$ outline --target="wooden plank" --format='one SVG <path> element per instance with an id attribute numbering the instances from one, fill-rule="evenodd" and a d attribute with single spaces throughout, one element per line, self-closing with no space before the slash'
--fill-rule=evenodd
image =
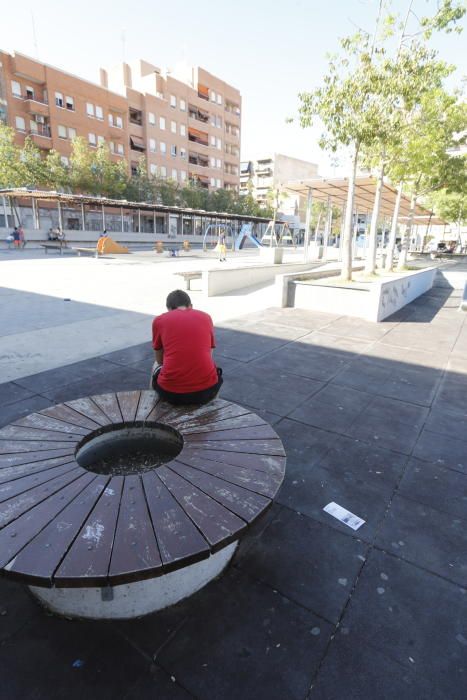
<path id="1" fill-rule="evenodd" d="M 158 476 L 156 471 L 143 474 L 142 481 L 163 565 L 166 570 L 177 568 L 177 564 L 182 561 L 184 566 L 209 556 L 210 549 L 206 541 L 182 508 Z"/>
<path id="2" fill-rule="evenodd" d="M 77 443 L 77 437 L 75 434 L 67 433 L 58 433 L 54 431 L 43 430 L 39 428 L 27 428 L 13 425 L 9 425 L 0 430 L 0 440 L 25 440 L 48 441 L 57 441 L 57 440 Z"/>
<path id="3" fill-rule="evenodd" d="M 96 475 L 86 472 L 80 477 L 49 496 L 16 520 L 10 523 L 0 531 L 0 565 L 8 572 L 8 566 L 13 564 L 15 556 L 27 543 L 62 511 L 88 484 L 95 479 Z"/>
<path id="4" fill-rule="evenodd" d="M 85 417 L 95 422 L 100 426 L 104 426 L 108 424 L 109 420 L 105 413 L 89 398 L 81 398 L 71 401 L 66 402 L 64 405 L 83 415 Z"/>
<path id="5" fill-rule="evenodd" d="M 57 477 L 51 481 L 36 487 L 24 493 L 6 501 L 0 506 L 0 528 L 4 526 L 49 497 L 51 495 L 59 491 L 65 486 L 78 478 L 82 475 L 88 473 L 80 468 L 76 468 L 61 476 Z"/>
<path id="6" fill-rule="evenodd" d="M 165 415 L 169 412 L 173 410 L 173 406 L 162 400 L 159 401 L 153 408 L 150 413 L 146 416 L 145 422 L 156 422 L 161 421 L 165 423 Z"/>
<path id="7" fill-rule="evenodd" d="M 106 476 L 98 476 L 80 492 L 78 496 L 61 511 L 59 515 L 52 520 L 20 551 L 9 565 L 8 570 L 12 576 L 16 575 L 22 578 L 27 576 L 29 581 L 43 584 L 47 580 L 51 586 L 54 573 L 76 536 L 85 520 L 101 495 L 110 477 Z"/>
<path id="8" fill-rule="evenodd" d="M 0 484 L 19 478 L 25 475 L 47 470 L 63 464 L 76 464 L 74 460 L 70 455 L 66 457 L 62 457 L 39 461 L 32 464 L 28 463 L 16 466 L 9 467 L 5 467 L 0 470 Z"/>
<path id="9" fill-rule="evenodd" d="M 198 469 L 255 492 L 273 499 L 281 484 L 283 479 L 282 475 L 272 472 L 264 472 L 231 465 L 224 463 L 196 457 L 186 458 L 179 455 L 176 461 Z"/>
<path id="10" fill-rule="evenodd" d="M 202 418 L 191 427 L 187 427 L 183 424 L 183 433 L 184 435 L 222 430 L 226 430 L 267 425 L 267 423 L 261 418 L 255 414 L 249 413 L 233 418 L 226 418 L 216 421 L 208 416 L 204 417 L 204 421 Z"/>
<path id="11" fill-rule="evenodd" d="M 128 582 L 150 577 L 161 573 L 162 564 L 157 545 L 142 486 L 141 478 L 135 475 L 125 476 L 125 478 L 109 572 L 109 580 L 115 584 Z"/>
<path id="12" fill-rule="evenodd" d="M 226 419 L 239 417 L 239 416 L 251 414 L 250 410 L 235 404 L 230 404 L 220 399 L 216 399 L 210 403 L 190 411 L 186 411 L 186 407 L 182 412 L 167 417 L 175 427 L 181 426 L 180 429 L 183 430 L 196 426 L 203 423 L 205 419 L 209 417 L 210 422 L 215 422 Z M 217 402 L 222 402 L 221 406 Z"/>
<path id="13" fill-rule="evenodd" d="M 134 423 L 140 396 L 140 391 L 126 391 L 117 393 L 117 398 L 124 423 Z"/>
<path id="14" fill-rule="evenodd" d="M 285 456 L 285 454 L 282 443 L 280 439 L 254 440 L 201 440 L 189 442 L 187 438 L 185 445 L 196 445 L 198 449 L 221 451 L 230 451 L 251 454 L 258 454 L 278 456 Z"/>
<path id="15" fill-rule="evenodd" d="M 145 421 L 149 415 L 160 401 L 159 397 L 155 391 L 149 390 L 141 391 L 139 404 L 135 418 L 135 421 Z"/>
<path id="16" fill-rule="evenodd" d="M 67 423 L 38 413 L 34 413 L 14 422 L 13 425 L 31 428 L 38 428 L 51 431 L 56 431 L 59 433 L 69 433 L 84 436 L 88 434 L 89 430 L 85 428 Z"/>
<path id="17" fill-rule="evenodd" d="M 39 411 L 40 414 L 61 420 L 68 423 L 86 428 L 90 430 L 95 430 L 100 427 L 99 423 L 71 408 L 65 404 L 62 404 L 54 406 Z"/>
<path id="18" fill-rule="evenodd" d="M 221 548 L 230 542 L 234 541 L 246 527 L 246 523 L 232 512 L 204 493 L 188 481 L 166 466 L 157 469 L 157 474 L 182 507 L 186 513 L 196 525 L 211 546 L 213 551 Z"/>
<path id="19" fill-rule="evenodd" d="M 272 472 L 283 476 L 285 472 L 286 458 L 282 456 L 277 456 L 250 454 L 230 452 L 219 450 L 215 452 L 207 452 L 201 449 L 193 447 L 184 447 L 178 458 L 185 457 L 189 458 L 194 457 L 204 459 L 208 458 L 212 460 L 259 471 L 268 472 Z"/>
<path id="20" fill-rule="evenodd" d="M 101 586 L 106 585 L 111 557 L 124 480 L 123 476 L 117 476 L 111 478 L 100 498 L 84 523 L 79 533 L 54 575 L 54 584 L 65 587 L 77 585 L 84 586 Z"/>
<path id="21" fill-rule="evenodd" d="M 170 463 L 170 469 L 175 472 L 221 504 L 247 522 L 250 523 L 264 510 L 270 505 L 271 500 L 261 495 L 234 484 L 228 482 L 218 477 L 201 471 L 181 463 L 175 460 Z"/>
<path id="22" fill-rule="evenodd" d="M 58 449 L 37 451 L 33 452 L 26 452 L 18 454 L 11 454 L 0 455 L 0 469 L 21 465 L 45 461 L 43 460 L 61 457 L 74 457 L 74 447 L 67 445 L 67 447 Z"/>
<path id="23" fill-rule="evenodd" d="M 0 440 L 0 455 L 20 455 L 22 452 L 27 454 L 31 452 L 50 451 L 54 450 L 65 449 L 69 451 L 73 449 L 77 441 L 71 441 L 64 439 L 65 440 L 45 441 L 5 440 Z"/>
<path id="24" fill-rule="evenodd" d="M 116 396 L 114 393 L 94 396 L 90 397 L 94 402 L 105 414 L 108 418 L 110 423 L 122 423 L 123 419 Z"/>
<path id="25" fill-rule="evenodd" d="M 204 405 L 196 407 L 194 406 L 188 408 L 184 406 L 177 407 L 168 405 L 170 409 L 167 415 L 168 420 L 173 424 L 184 423 L 187 421 L 195 420 L 207 414 L 215 412 L 222 408 L 225 408 L 228 403 L 221 399 L 214 399 L 214 400 Z"/>
<path id="26" fill-rule="evenodd" d="M 235 428 L 227 430 L 216 430 L 206 433 L 195 433 L 187 435 L 183 433 L 185 442 L 188 446 L 191 442 L 204 441 L 231 440 L 235 441 L 240 440 L 259 440 L 278 439 L 277 433 L 268 425 L 266 424 L 261 426 L 241 428 Z"/>
<path id="27" fill-rule="evenodd" d="M 12 498 L 37 486 L 47 482 L 57 477 L 67 473 L 77 467 L 72 463 L 58 466 L 40 472 L 26 475 L 20 478 L 6 482 L 0 485 L 0 504 L 5 501 Z"/>

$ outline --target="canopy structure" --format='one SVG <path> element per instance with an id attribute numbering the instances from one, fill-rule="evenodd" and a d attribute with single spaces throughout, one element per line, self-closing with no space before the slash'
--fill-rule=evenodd
<path id="1" fill-rule="evenodd" d="M 313 200 L 329 202 L 341 207 L 346 203 L 348 188 L 348 178 L 313 178 L 304 180 L 287 182 L 283 186 L 285 190 L 305 196 L 311 196 Z M 354 208 L 359 213 L 367 213 L 372 211 L 375 195 L 377 182 L 375 178 L 369 177 L 356 177 L 355 188 Z M 397 193 L 397 189 L 385 182 L 383 186 L 380 209 L 381 216 L 392 217 Z M 410 210 L 410 198 L 403 194 L 401 200 L 398 220 L 408 219 Z M 417 204 L 415 211 L 415 224 L 418 217 L 430 217 L 430 211 Z M 436 223 L 446 223 L 437 217 Z"/>

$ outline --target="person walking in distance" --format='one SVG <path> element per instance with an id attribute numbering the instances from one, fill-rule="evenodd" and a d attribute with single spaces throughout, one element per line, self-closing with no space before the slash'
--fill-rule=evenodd
<path id="1" fill-rule="evenodd" d="M 212 354 L 215 344 L 213 324 L 211 317 L 205 312 L 193 309 L 189 295 L 181 290 L 173 290 L 166 299 L 167 312 L 155 318 L 152 323 L 152 342 L 156 360 L 153 366 L 150 385 L 163 399 L 174 405 L 194 404 L 199 405 L 207 403 L 216 397 L 223 382 L 221 368 L 216 367 Z"/>
<path id="2" fill-rule="evenodd" d="M 218 238 L 219 260 L 220 261 L 226 261 L 226 237 L 224 229 L 221 229 L 221 231 Z"/>

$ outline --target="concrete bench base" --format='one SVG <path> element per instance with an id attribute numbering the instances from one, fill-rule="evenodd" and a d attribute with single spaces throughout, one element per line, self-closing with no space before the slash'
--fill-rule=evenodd
<path id="1" fill-rule="evenodd" d="M 105 588 L 46 588 L 30 586 L 31 592 L 49 609 L 55 613 L 71 618 L 104 619 L 129 619 L 146 615 L 166 608 L 194 594 L 222 572 L 231 559 L 239 542 L 233 542 L 206 559 L 156 578 Z"/>

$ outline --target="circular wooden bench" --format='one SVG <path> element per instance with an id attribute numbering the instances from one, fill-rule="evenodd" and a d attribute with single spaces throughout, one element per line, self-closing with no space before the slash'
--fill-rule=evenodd
<path id="1" fill-rule="evenodd" d="M 166 607 L 194 592 L 220 573 L 232 556 L 241 533 L 270 506 L 282 482 L 286 460 L 282 443 L 273 429 L 264 420 L 241 406 L 219 399 L 201 407 L 174 407 L 158 399 L 153 391 L 128 391 L 73 400 L 29 415 L 0 430 L 0 573 L 30 586 L 32 591 L 51 608 L 67 615 L 99 618 L 132 617 Z M 162 436 L 166 449 L 164 465 L 147 459 L 141 467 L 126 467 L 125 458 L 119 460 L 115 471 L 92 459 L 115 441 L 132 439 L 138 447 Z"/>

